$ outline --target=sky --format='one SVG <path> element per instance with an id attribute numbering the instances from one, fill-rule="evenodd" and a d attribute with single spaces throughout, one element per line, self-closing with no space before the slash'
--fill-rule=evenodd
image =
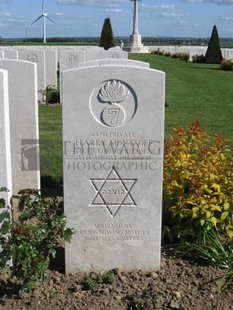
<path id="1" fill-rule="evenodd" d="M 233 38 L 233 0 L 143 0 L 139 2 L 139 32 L 142 36 L 164 37 L 162 36 L 177 37 L 197 37 L 203 38 L 210 37 L 213 27 L 216 23 L 220 37 L 227 37 Z M 133 2 L 130 0 L 44 0 L 44 12 L 56 23 L 54 24 L 47 20 L 47 37 L 99 37 L 102 29 L 103 23 L 105 18 L 110 17 L 114 34 L 116 36 L 128 36 L 132 33 L 133 27 Z M 42 37 L 42 19 L 32 25 L 31 24 L 34 20 L 40 16 L 42 12 L 42 0 L 0 0 L 0 36 L 3 38 L 11 38 Z"/>

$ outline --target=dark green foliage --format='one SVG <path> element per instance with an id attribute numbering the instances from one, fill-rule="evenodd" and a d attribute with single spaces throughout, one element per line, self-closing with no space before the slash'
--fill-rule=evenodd
<path id="1" fill-rule="evenodd" d="M 233 62 L 230 60 L 225 60 L 223 59 L 220 66 L 220 69 L 226 71 L 233 71 Z"/>
<path id="2" fill-rule="evenodd" d="M 14 209 L 17 215 L 16 219 L 10 222 L 9 213 L 5 212 L 4 220 L 0 220 L 0 271 L 5 268 L 7 261 L 13 258 L 13 264 L 11 267 L 11 275 L 16 277 L 21 283 L 22 287 L 25 291 L 29 291 L 35 287 L 43 278 L 47 273 L 50 259 L 55 257 L 58 248 L 62 245 L 64 241 L 70 242 L 74 230 L 66 227 L 66 219 L 64 215 L 59 213 L 61 207 L 61 202 L 56 198 L 44 198 L 35 190 L 22 190 L 19 196 L 14 196 L 15 199 L 18 199 L 18 207 Z"/>
<path id="3" fill-rule="evenodd" d="M 214 25 L 212 32 L 212 34 L 209 42 L 207 51 L 205 57 L 205 61 L 206 63 L 215 64 L 220 64 L 223 58 L 222 56 L 219 39 L 218 32 L 216 25 Z"/>
<path id="4" fill-rule="evenodd" d="M 157 309 L 156 305 L 157 303 L 157 299 L 159 299 L 160 295 L 166 295 L 166 293 L 164 292 L 156 292 L 158 293 L 153 292 L 149 287 L 147 289 L 140 291 L 142 290 L 139 290 L 134 293 L 127 298 L 128 308 L 130 310 L 140 310 Z"/>
<path id="5" fill-rule="evenodd" d="M 45 92 L 46 100 L 46 104 L 49 104 L 60 103 L 60 90 L 56 88 L 49 85 L 49 86 L 46 87 Z"/>
<path id="6" fill-rule="evenodd" d="M 115 42 L 110 18 L 106 18 L 104 22 L 101 34 L 99 45 L 99 47 L 103 47 L 106 51 L 107 50 L 110 48 L 115 46 Z"/>
<path id="7" fill-rule="evenodd" d="M 90 277 L 92 276 L 88 276 L 82 281 L 81 286 L 82 284 L 82 289 L 85 290 L 91 290 L 97 286 L 98 285 L 98 281 L 94 278 Z"/>
<path id="8" fill-rule="evenodd" d="M 113 284 L 114 280 L 115 280 L 115 276 L 113 271 L 110 271 L 106 272 L 102 275 L 97 275 L 99 276 L 94 275 L 90 275 L 84 278 L 84 279 L 81 283 L 83 291 L 84 290 L 90 290 L 94 289 L 97 285 L 102 285 L 102 284 L 106 285 L 109 284 Z"/>
<path id="9" fill-rule="evenodd" d="M 193 56 L 192 55 L 193 63 L 205 63 L 205 56 L 201 55 L 197 55 L 197 54 Z"/>

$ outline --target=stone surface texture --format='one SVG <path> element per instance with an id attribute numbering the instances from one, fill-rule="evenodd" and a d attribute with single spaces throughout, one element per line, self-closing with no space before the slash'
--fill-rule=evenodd
<path id="1" fill-rule="evenodd" d="M 36 65 L 30 62 L 14 60 L 0 60 L 0 68 L 8 71 L 9 104 L 10 126 L 11 150 L 12 175 L 13 189 L 13 194 L 17 194 L 20 189 L 31 188 L 40 189 L 39 150 L 38 109 L 37 88 Z"/>
<path id="2" fill-rule="evenodd" d="M 45 64 L 46 66 L 45 59 L 45 51 L 35 50 L 29 49 L 31 50 L 19 50 L 19 59 L 22 60 L 34 63 L 37 65 L 37 74 L 38 94 L 38 98 L 40 101 L 45 99 L 44 98 L 43 92 L 46 88 L 46 69 Z"/>
<path id="3" fill-rule="evenodd" d="M 4 187 L 8 189 L 8 192 L 0 192 L 0 198 L 4 198 L 7 204 L 9 205 L 12 192 L 12 183 L 11 162 L 10 139 L 10 135 L 9 112 L 9 108 L 8 85 L 8 74 L 6 70 L 0 69 L 0 188 Z M 1 209 L 0 212 L 1 214 Z"/>
<path id="4" fill-rule="evenodd" d="M 62 72 L 63 130 L 64 154 L 64 195 L 65 213 L 67 217 L 69 226 L 77 229 L 71 243 L 66 245 L 66 269 L 68 273 L 80 270 L 86 271 L 97 270 L 109 270 L 113 268 L 121 268 L 125 270 L 138 269 L 159 269 L 160 261 L 160 256 L 162 189 L 162 166 L 164 131 L 165 76 L 163 72 L 141 67 L 108 65 L 101 67 L 88 67 Z"/>

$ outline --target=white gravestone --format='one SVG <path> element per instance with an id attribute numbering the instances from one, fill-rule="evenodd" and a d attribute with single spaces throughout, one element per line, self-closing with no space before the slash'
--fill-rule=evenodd
<path id="1" fill-rule="evenodd" d="M 60 71 L 61 71 L 73 69 L 78 67 L 79 63 L 81 63 L 85 62 L 85 53 L 84 51 L 72 50 L 62 50 L 64 51 L 60 51 L 60 63 L 59 61 Z"/>
<path id="2" fill-rule="evenodd" d="M 44 100 L 43 92 L 46 88 L 46 77 L 45 58 L 45 53 L 44 51 L 34 50 L 20 50 L 19 53 L 19 59 L 31 62 L 37 64 L 37 69 L 38 89 L 38 99 L 41 100 L 39 101 Z"/>
<path id="3" fill-rule="evenodd" d="M 120 65 L 131 66 L 138 67 L 136 66 L 148 68 L 150 67 L 150 64 L 146 62 L 138 61 L 134 60 L 122 59 L 97 59 L 99 60 L 88 61 L 84 63 L 79 64 L 78 66 L 79 68 L 87 66 L 95 66 L 114 65 Z"/>
<path id="4" fill-rule="evenodd" d="M 11 153 L 12 172 L 13 194 L 17 194 L 20 189 L 31 188 L 40 189 L 39 151 L 39 141 L 38 118 L 37 76 L 36 71 L 36 65 L 30 62 L 13 60 L 0 60 L 0 68 L 4 69 L 8 71 L 9 103 L 10 125 Z"/>
<path id="5" fill-rule="evenodd" d="M 5 199 L 7 205 L 9 205 L 12 192 L 12 185 L 11 162 L 10 139 L 9 114 L 9 109 L 8 86 L 8 74 L 6 70 L 1 69 L 0 72 L 0 138 L 0 179 L 0 188 L 4 187 L 8 189 L 8 192 L 0 192 L 0 197 Z M 0 215 L 2 210 L 0 208 Z"/>
<path id="6" fill-rule="evenodd" d="M 53 87 L 57 88 L 57 72 L 58 68 L 57 61 L 58 63 L 57 55 L 57 51 L 53 50 L 49 50 L 47 49 L 43 52 L 45 52 L 46 70 L 46 86 L 55 86 Z"/>
<path id="7" fill-rule="evenodd" d="M 4 52 L 4 59 L 13 59 L 17 60 L 18 58 L 18 51 L 11 49 L 5 49 Z"/>
<path id="8" fill-rule="evenodd" d="M 104 55 L 103 57 L 107 59 L 128 59 L 128 52 L 124 51 L 119 48 L 111 48 L 106 51 L 104 51 Z"/>
<path id="9" fill-rule="evenodd" d="M 89 48 L 91 49 L 86 49 L 85 53 L 86 57 L 86 61 L 88 61 L 100 59 L 105 59 L 106 57 L 105 58 L 105 53 L 106 51 L 102 48 Z"/>
<path id="10" fill-rule="evenodd" d="M 159 269 L 160 264 L 162 191 L 162 175 L 164 128 L 165 85 L 165 73 L 158 71 L 141 67 L 108 65 L 102 67 L 96 66 L 77 69 L 62 72 L 63 115 L 64 171 L 64 205 L 69 227 L 75 228 L 76 232 L 70 244 L 66 244 L 66 272 L 101 270 L 109 270 L 113 268 L 120 268 L 125 270 L 140 269 Z"/>

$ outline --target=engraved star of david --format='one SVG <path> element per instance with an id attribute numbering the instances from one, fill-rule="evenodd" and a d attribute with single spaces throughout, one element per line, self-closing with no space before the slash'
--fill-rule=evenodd
<path id="1" fill-rule="evenodd" d="M 136 182 L 138 180 L 136 179 L 121 178 L 119 174 L 116 170 L 114 165 L 108 174 L 107 174 L 106 178 L 98 179 L 89 179 L 96 192 L 94 197 L 89 206 L 105 206 L 111 217 L 114 218 L 122 206 L 136 206 L 136 203 L 130 193 Z"/>

